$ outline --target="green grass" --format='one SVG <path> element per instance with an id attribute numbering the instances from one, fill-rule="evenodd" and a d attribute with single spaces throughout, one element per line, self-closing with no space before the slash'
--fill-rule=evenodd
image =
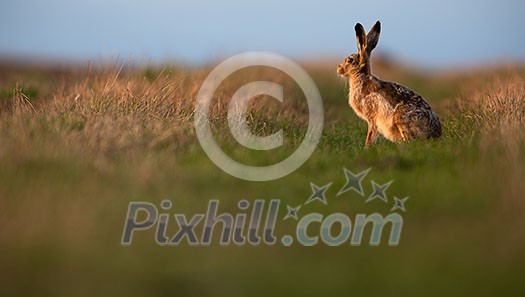
<path id="1" fill-rule="evenodd" d="M 522 138 L 517 154 L 509 154 L 505 141 L 488 133 L 482 124 L 472 119 L 465 110 L 446 107 L 454 104 L 463 89 L 429 91 L 436 77 L 418 76 L 421 91 L 441 113 L 444 124 L 444 136 L 438 141 L 419 141 L 408 144 L 392 144 L 381 138 L 370 150 L 363 149 L 366 127 L 347 106 L 343 84 L 324 69 L 313 73 L 324 99 L 326 120 L 322 138 L 317 149 L 304 165 L 287 177 L 267 182 L 250 182 L 231 177 L 215 166 L 203 152 L 185 115 L 191 113 L 191 103 L 178 112 L 181 122 L 174 122 L 171 116 L 163 116 L 174 98 L 159 98 L 170 102 L 158 107 L 146 105 L 177 80 L 173 77 L 163 78 L 162 71 L 149 68 L 120 76 L 113 90 L 101 97 L 96 83 L 110 78 L 100 75 L 88 78 L 93 87 L 83 87 L 84 77 L 75 77 L 63 87 L 43 85 L 54 90 L 55 99 L 37 93 L 32 101 L 36 111 L 4 109 L 0 123 L 0 267 L 3 276 L 0 281 L 0 295 L 5 296 L 113 296 L 196 296 L 328 296 L 348 294 L 362 296 L 500 296 L 521 296 L 525 290 L 521 277 L 525 261 L 523 183 L 524 147 Z M 277 236 L 293 231 L 295 223 L 282 220 L 286 204 L 299 205 L 311 195 L 310 181 L 320 186 L 334 182 L 327 192 L 328 206 L 316 203 L 303 206 L 302 211 L 332 213 L 380 212 L 388 215 L 393 196 L 408 197 L 400 246 L 390 248 L 383 239 L 381 246 L 344 246 L 285 247 L 279 242 L 274 246 L 225 246 L 193 247 L 188 245 L 161 247 L 154 242 L 154 229 L 136 233 L 131 247 L 119 245 L 129 201 L 147 201 L 159 206 L 163 199 L 174 202 L 169 214 L 204 212 L 209 199 L 221 199 L 220 211 L 238 212 L 237 202 L 242 199 L 281 199 Z M 227 152 L 245 163 L 267 164 L 281 160 L 297 147 L 305 130 L 296 122 L 290 122 L 285 115 L 261 132 L 284 128 L 287 136 L 286 149 L 273 153 L 248 152 L 229 137 L 223 121 L 217 121 L 217 140 Z M 363 185 L 367 195 L 372 191 L 370 180 L 382 183 L 394 180 L 388 191 L 389 205 L 376 200 L 365 205 L 365 198 L 351 192 L 335 197 L 345 182 L 343 166 L 355 172 L 372 168 Z M 113 107 L 113 101 L 124 100 L 127 84 L 130 89 L 129 102 Z M 272 118 L 264 111 L 256 109 L 257 122 Z M 173 216 L 167 232 L 172 235 L 177 231 Z M 186 79 L 200 80 L 201 75 L 196 69 Z M 72 103 L 79 85 L 82 103 Z"/>

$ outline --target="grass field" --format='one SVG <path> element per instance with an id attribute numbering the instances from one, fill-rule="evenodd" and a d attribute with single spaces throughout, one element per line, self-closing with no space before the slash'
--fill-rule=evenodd
<path id="1" fill-rule="evenodd" d="M 422 94 L 434 107 L 445 125 L 442 139 L 397 145 L 380 139 L 372 149 L 363 149 L 367 126 L 347 106 L 347 85 L 335 75 L 336 62 L 319 61 L 301 63 L 316 82 L 324 102 L 325 118 L 322 138 L 311 158 L 293 174 L 270 182 L 250 182 L 231 177 L 213 164 L 200 147 L 193 126 L 194 100 L 202 82 L 213 67 L 192 68 L 174 65 L 139 67 L 118 61 L 111 65 L 23 65 L 3 63 L 0 68 L 0 224 L 0 296 L 305 296 L 524 296 L 525 286 L 522 280 L 525 263 L 525 182 L 525 68 L 520 65 L 440 71 L 420 71 L 377 60 L 373 69 L 380 78 L 401 82 Z M 311 203 L 304 210 L 355 213 L 361 211 L 390 212 L 379 200 L 364 204 L 364 198 L 351 191 L 336 197 L 337 192 L 345 183 L 343 166 L 355 172 L 372 168 L 363 185 L 366 193 L 371 193 L 370 179 L 382 183 L 395 180 L 387 191 L 388 198 L 408 196 L 400 245 L 392 248 L 384 240 L 380 246 L 284 246 L 279 242 L 273 246 L 188 246 L 158 246 L 154 240 L 154 230 L 136 232 L 132 246 L 119 245 L 129 201 L 147 201 L 159 206 L 162 200 L 171 199 L 173 207 L 168 213 L 202 213 L 210 199 L 220 199 L 222 211 L 238 212 L 238 200 L 281 199 L 280 220 L 285 214 L 285 205 L 301 205 L 311 194 L 310 181 L 320 186 L 333 182 L 327 192 L 328 206 Z M 267 165 L 283 159 L 297 147 L 305 133 L 308 116 L 303 94 L 287 76 L 270 68 L 252 68 L 236 73 L 219 87 L 210 116 L 216 140 L 229 155 L 246 164 Z M 286 136 L 285 147 L 271 152 L 253 152 L 239 145 L 229 133 L 226 119 L 227 101 L 239 87 L 253 80 L 271 80 L 284 85 L 285 103 L 262 97 L 252 104 L 248 117 L 251 129 L 258 134 L 270 134 L 282 128 Z M 279 221 L 281 235 L 295 227 L 288 221 Z M 168 225 L 168 233 L 175 233 L 176 225 Z"/>

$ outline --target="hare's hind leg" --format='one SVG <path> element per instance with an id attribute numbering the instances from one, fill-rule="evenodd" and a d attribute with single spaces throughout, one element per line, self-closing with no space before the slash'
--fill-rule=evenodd
<path id="1" fill-rule="evenodd" d="M 398 128 L 399 134 L 400 136 L 399 141 L 403 141 L 406 142 L 412 140 L 413 138 L 411 134 L 406 128 L 399 125 L 396 125 L 397 130 Z"/>
<path id="2" fill-rule="evenodd" d="M 401 141 L 405 142 L 413 140 L 417 138 L 414 132 L 413 126 L 411 122 L 409 121 L 394 121 L 394 123 L 393 130 L 397 130 L 397 133 L 396 133 L 398 137 L 396 141 L 401 143 Z"/>
<path id="3" fill-rule="evenodd" d="M 373 121 L 369 121 L 368 124 L 368 128 L 367 135 L 365 143 L 365 148 L 368 148 L 372 146 L 375 142 L 378 136 L 378 130 L 376 125 Z"/>
<path id="4" fill-rule="evenodd" d="M 406 136 L 405 135 L 407 134 L 404 129 L 395 123 L 393 123 L 389 130 L 389 140 L 391 140 L 393 142 L 398 142 L 407 141 L 405 140 Z"/>
<path id="5" fill-rule="evenodd" d="M 414 116 L 413 112 L 410 109 L 403 105 L 398 105 L 395 110 L 393 117 L 393 130 L 397 128 L 398 141 L 409 141 L 413 140 L 418 137 L 416 132 L 418 129 L 417 125 L 418 123 Z"/>

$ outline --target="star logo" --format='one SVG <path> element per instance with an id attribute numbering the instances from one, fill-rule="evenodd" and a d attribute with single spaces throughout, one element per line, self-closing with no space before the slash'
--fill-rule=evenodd
<path id="1" fill-rule="evenodd" d="M 287 213 L 283 220 L 285 220 L 289 218 L 294 218 L 292 219 L 298 220 L 298 218 L 297 214 L 301 206 L 298 206 L 294 208 L 288 205 L 287 206 Z"/>
<path id="2" fill-rule="evenodd" d="M 308 198 L 305 204 L 307 204 L 315 200 L 319 200 L 320 201 L 326 205 L 327 203 L 326 196 L 325 198 L 325 193 L 330 186 L 331 186 L 332 182 L 323 186 L 324 187 L 319 187 L 313 183 L 311 182 L 312 195 Z"/>
<path id="3" fill-rule="evenodd" d="M 392 183 L 394 181 L 392 180 L 382 185 L 380 185 L 373 181 L 371 181 L 373 187 L 373 191 L 372 195 L 369 196 L 365 202 L 366 203 L 375 199 L 378 198 L 382 200 L 386 203 L 388 202 L 387 196 L 386 196 L 385 192 Z"/>
<path id="4" fill-rule="evenodd" d="M 345 185 L 339 191 L 336 196 L 338 196 L 350 190 L 353 190 L 362 196 L 364 196 L 364 192 L 362 186 L 362 182 L 366 175 L 370 172 L 371 168 L 369 168 L 357 174 L 355 174 L 349 170 L 347 168 L 343 167 L 344 173 L 347 181 Z"/>
<path id="5" fill-rule="evenodd" d="M 404 212 L 406 212 L 405 205 L 404 205 L 406 201 L 407 201 L 409 197 L 408 196 L 402 199 L 400 199 L 395 196 L 394 197 L 394 201 L 395 199 L 394 205 L 390 211 L 395 211 L 393 210 L 399 209 L 403 211 Z"/>

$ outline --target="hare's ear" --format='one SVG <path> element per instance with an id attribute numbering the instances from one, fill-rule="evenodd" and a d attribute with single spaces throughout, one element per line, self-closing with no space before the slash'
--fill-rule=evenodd
<path id="1" fill-rule="evenodd" d="M 360 23 L 357 23 L 355 26 L 356 37 L 357 41 L 358 52 L 360 53 L 364 52 L 366 45 L 366 34 L 363 27 Z"/>
<path id="2" fill-rule="evenodd" d="M 366 51 L 370 54 L 372 50 L 376 47 L 379 39 L 381 28 L 381 24 L 378 20 L 374 25 L 369 32 L 366 37 L 367 42 L 366 47 Z"/>

